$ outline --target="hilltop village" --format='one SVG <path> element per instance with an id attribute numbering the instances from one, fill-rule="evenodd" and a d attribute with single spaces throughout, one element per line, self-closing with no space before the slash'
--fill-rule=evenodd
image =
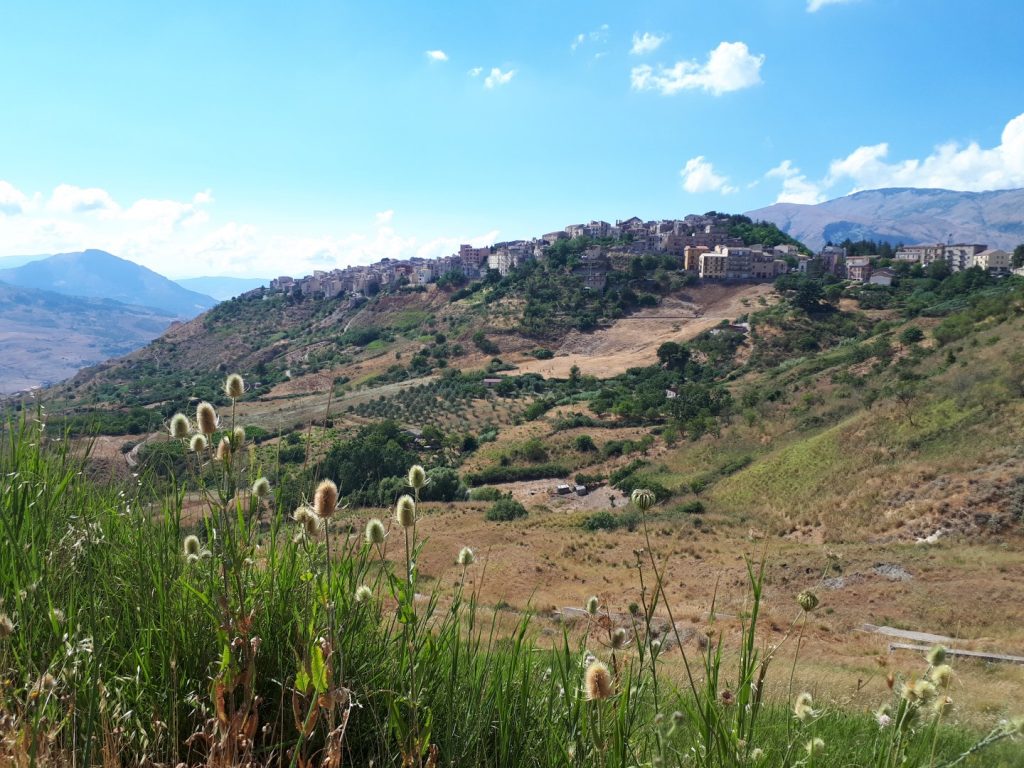
<path id="1" fill-rule="evenodd" d="M 530 261 L 541 259 L 570 242 L 576 246 L 572 272 L 591 290 L 603 291 L 610 269 L 627 269 L 634 258 L 652 256 L 669 260 L 673 266 L 705 281 L 770 281 L 791 271 L 813 277 L 831 274 L 838 278 L 879 285 L 890 285 L 897 272 L 888 266 L 877 268 L 880 255 L 849 255 L 844 246 L 826 245 L 815 255 L 795 243 L 751 243 L 735 234 L 737 220 L 751 225 L 750 219 L 714 213 L 646 222 L 636 217 L 611 223 L 600 221 L 576 224 L 526 240 L 505 241 L 482 247 L 463 243 L 457 253 L 434 259 L 415 257 L 399 260 L 386 258 L 374 264 L 322 271 L 303 277 L 280 276 L 270 281 L 270 293 L 284 292 L 333 298 L 348 295 L 357 300 L 379 292 L 438 283 L 459 285 L 484 279 L 492 272 L 502 277 Z M 1011 254 L 979 244 L 931 244 L 900 247 L 884 263 L 912 263 L 924 266 L 943 260 L 953 272 L 977 266 L 1000 275 L 1010 273 Z"/>

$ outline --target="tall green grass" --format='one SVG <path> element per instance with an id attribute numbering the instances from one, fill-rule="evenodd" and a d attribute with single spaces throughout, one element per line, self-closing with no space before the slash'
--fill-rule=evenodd
<path id="1" fill-rule="evenodd" d="M 0 610 L 11 624 L 0 625 L 0 764 L 166 765 L 585 766 L 952 766 L 980 737 L 945 725 L 921 707 L 914 718 L 899 718 L 899 683 L 894 689 L 893 724 L 883 729 L 870 713 L 819 712 L 798 721 L 787 702 L 769 702 L 761 696 L 776 652 L 756 634 L 762 570 L 751 565 L 749 607 L 738 647 L 728 649 L 723 635 L 706 648 L 675 644 L 651 631 L 654 619 L 672 614 L 662 590 L 663 564 L 649 545 L 636 556 L 644 603 L 622 639 L 605 630 L 611 615 L 590 616 L 585 629 L 542 643 L 530 616 L 518 617 L 511 628 L 464 588 L 469 568 L 485 579 L 485 562 L 461 565 L 462 577 L 453 591 L 420 593 L 416 561 L 429 542 L 393 521 L 383 545 L 367 544 L 362 535 L 364 521 L 338 511 L 324 527 L 298 525 L 282 510 L 248 492 L 258 469 L 242 445 L 221 465 L 221 478 L 205 488 L 206 514 L 186 522 L 180 492 L 152 505 L 138 485 L 111 489 L 89 481 L 87 457 L 44 428 L 38 415 L 7 424 L 0 443 Z M 1017 745 L 1007 741 L 958 764 L 980 766 L 1024 766 Z M 598 658 L 612 669 L 611 696 L 589 700 L 583 684 L 588 666 Z M 202 555 L 188 559 L 183 540 L 193 533 L 201 540 Z M 676 687 L 665 669 L 682 663 L 686 682 Z M 799 644 L 801 610 L 794 605 L 795 624 L 788 643 Z M 821 737 L 825 751 L 808 755 L 805 743 Z M 990 739 L 1007 740 L 1011 724 L 1003 724 Z M 734 649 L 740 658 L 735 670 L 722 660 Z M 392 567 L 386 551 L 405 555 Z M 196 464 L 214 461 L 211 456 L 191 456 Z"/>

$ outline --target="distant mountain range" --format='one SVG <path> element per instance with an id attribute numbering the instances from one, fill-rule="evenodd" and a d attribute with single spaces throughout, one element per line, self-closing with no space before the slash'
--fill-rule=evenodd
<path id="1" fill-rule="evenodd" d="M 770 221 L 791 236 L 817 250 L 828 241 L 837 243 L 849 238 L 854 241 L 864 239 L 906 244 L 946 242 L 950 237 L 954 242 L 985 243 L 990 247 L 1010 250 L 1024 242 L 1024 189 L 975 193 L 935 189 L 889 188 L 861 192 L 815 205 L 781 203 L 746 212 L 752 219 Z"/>
<path id="2" fill-rule="evenodd" d="M 190 319 L 217 304 L 217 300 L 207 295 L 189 290 L 161 275 L 140 265 L 100 250 L 87 250 L 82 252 L 59 254 L 29 262 L 17 267 L 0 270 L 0 281 L 16 286 L 80 297 L 110 299 L 126 304 L 155 308 L 178 318 Z"/>
<path id="3" fill-rule="evenodd" d="M 223 301 L 234 297 L 253 289 L 269 284 L 269 278 L 245 278 L 214 276 L 199 277 L 178 279 L 175 282 L 187 289 L 210 296 L 219 301 Z"/>
<path id="4" fill-rule="evenodd" d="M 63 380 L 84 367 L 131 352 L 162 334 L 175 319 L 174 314 L 151 308 L 128 305 L 108 299 L 73 297 L 53 292 L 15 286 L 0 282 L 0 395 L 7 394 Z"/>
<path id="5" fill-rule="evenodd" d="M 30 262 L 47 258 L 52 254 L 39 254 L 37 255 L 15 255 L 0 257 L 0 269 L 7 269 L 19 267 Z"/>

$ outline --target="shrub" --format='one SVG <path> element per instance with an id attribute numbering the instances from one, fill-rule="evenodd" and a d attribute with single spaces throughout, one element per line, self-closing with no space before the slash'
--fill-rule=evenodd
<path id="1" fill-rule="evenodd" d="M 490 521 L 509 521 L 525 517 L 527 516 L 527 511 L 523 505 L 511 497 L 501 497 L 486 511 L 485 518 Z"/>
<path id="2" fill-rule="evenodd" d="M 554 354 L 552 350 L 545 348 L 537 348 L 532 353 L 534 357 L 541 360 L 545 360 L 553 358 Z"/>
<path id="3" fill-rule="evenodd" d="M 573 442 L 574 449 L 578 452 L 593 452 L 597 451 L 597 447 L 592 438 L 588 435 L 578 435 Z"/>
<path id="4" fill-rule="evenodd" d="M 497 501 L 503 498 L 503 494 L 499 489 L 492 486 L 485 486 L 472 489 L 469 493 L 469 498 L 474 501 Z"/>
<path id="5" fill-rule="evenodd" d="M 702 501 L 694 499 L 678 505 L 675 509 L 676 513 L 687 514 L 702 514 L 705 510 L 705 506 Z"/>
<path id="6" fill-rule="evenodd" d="M 485 468 L 475 473 L 470 473 L 465 476 L 466 483 L 472 487 L 488 484 L 565 477 L 569 474 L 568 469 L 562 465 L 549 463 L 521 467 L 517 466 L 501 466 Z"/>

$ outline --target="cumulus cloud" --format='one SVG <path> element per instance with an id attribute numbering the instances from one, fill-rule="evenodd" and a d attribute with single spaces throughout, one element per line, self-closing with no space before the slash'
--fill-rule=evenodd
<path id="1" fill-rule="evenodd" d="M 67 184 L 61 184 L 55 188 L 50 198 L 48 206 L 53 211 L 64 213 L 78 213 L 90 211 L 117 211 L 119 207 L 105 190 L 96 187 L 88 188 L 83 188 Z"/>
<path id="2" fill-rule="evenodd" d="M 656 90 L 665 95 L 671 95 L 683 90 L 703 90 L 717 95 L 750 87 L 761 83 L 760 71 L 765 59 L 764 55 L 752 55 L 744 42 L 723 42 L 710 52 L 705 63 L 701 64 L 694 60 L 677 62 L 671 67 L 660 65 L 656 68 L 649 65 L 641 65 L 631 69 L 631 87 L 637 91 Z"/>
<path id="3" fill-rule="evenodd" d="M 661 36 L 645 31 L 642 35 L 638 33 L 633 33 L 632 44 L 630 53 L 634 55 L 643 55 L 653 52 L 659 48 L 663 42 L 667 39 L 666 36 Z"/>
<path id="4" fill-rule="evenodd" d="M 780 165 L 773 168 L 764 175 L 768 178 L 782 178 L 783 187 L 775 202 L 784 203 L 815 204 L 824 201 L 825 197 L 819 184 L 812 182 L 789 160 L 784 160 Z"/>
<path id="5" fill-rule="evenodd" d="M 395 225 L 396 213 L 391 209 L 380 211 L 346 231 L 294 232 L 238 220 L 217 220 L 213 214 L 214 195 L 207 189 L 181 201 L 152 197 L 120 202 L 102 188 L 62 185 L 47 195 L 22 193 L 12 183 L 0 180 L 0 254 L 73 252 L 94 246 L 142 264 L 172 278 L 208 274 L 273 277 L 280 274 L 305 275 L 315 270 L 375 262 L 383 258 L 436 257 L 457 251 L 459 243 L 490 244 L 499 239 L 497 230 L 481 234 L 433 232 L 425 236 L 402 231 Z"/>
<path id="6" fill-rule="evenodd" d="M 826 6 L 855 2 L 855 0 L 807 0 L 807 12 L 814 13 Z"/>
<path id="7" fill-rule="evenodd" d="M 680 172 L 683 188 L 690 193 L 718 192 L 724 195 L 733 193 L 738 190 L 728 183 L 728 178 L 715 173 L 712 163 L 708 162 L 703 155 L 689 159 Z"/>
<path id="8" fill-rule="evenodd" d="M 490 70 L 490 74 L 485 78 L 484 83 L 486 88 L 490 89 L 507 84 L 513 79 L 517 71 L 514 68 L 503 72 L 499 67 L 494 67 Z"/>
<path id="9" fill-rule="evenodd" d="M 871 188 L 899 186 L 903 187 L 944 188 L 966 191 L 981 191 L 1024 186 L 1024 113 L 1009 121 L 1002 132 L 1000 143 L 993 148 L 983 148 L 976 142 L 961 145 L 953 141 L 938 145 L 927 157 L 888 162 L 889 144 L 885 143 L 859 147 L 844 158 L 833 161 L 829 169 L 828 181 L 832 185 L 848 179 L 853 182 L 854 190 Z"/>
<path id="10" fill-rule="evenodd" d="M 468 73 L 470 77 L 478 77 L 483 71 L 482 67 L 477 66 L 470 69 Z"/>
<path id="11" fill-rule="evenodd" d="M 28 201 L 26 196 L 12 184 L 4 180 L 0 180 L 0 214 L 11 215 L 22 213 L 24 211 Z"/>
<path id="12" fill-rule="evenodd" d="M 428 50 L 424 53 L 430 60 L 435 61 L 443 62 L 448 61 L 448 56 L 444 51 L 439 49 L 433 50 Z"/>
<path id="13" fill-rule="evenodd" d="M 891 187 L 940 188 L 964 191 L 984 191 L 1024 187 L 1024 112 L 1007 122 L 997 145 L 986 149 L 976 142 L 964 144 L 952 141 L 937 145 L 926 157 L 889 161 L 890 145 L 886 142 L 858 147 L 844 157 L 833 160 L 826 175 L 819 182 L 811 181 L 787 160 L 765 175 L 784 180 L 778 202 L 820 202 L 831 189 L 831 197 L 848 194 L 861 190 Z"/>
<path id="14" fill-rule="evenodd" d="M 576 51 L 578 48 L 587 43 L 602 44 L 608 41 L 609 24 L 605 23 L 595 30 L 588 33 L 580 33 L 575 37 L 570 45 L 571 51 Z"/>

